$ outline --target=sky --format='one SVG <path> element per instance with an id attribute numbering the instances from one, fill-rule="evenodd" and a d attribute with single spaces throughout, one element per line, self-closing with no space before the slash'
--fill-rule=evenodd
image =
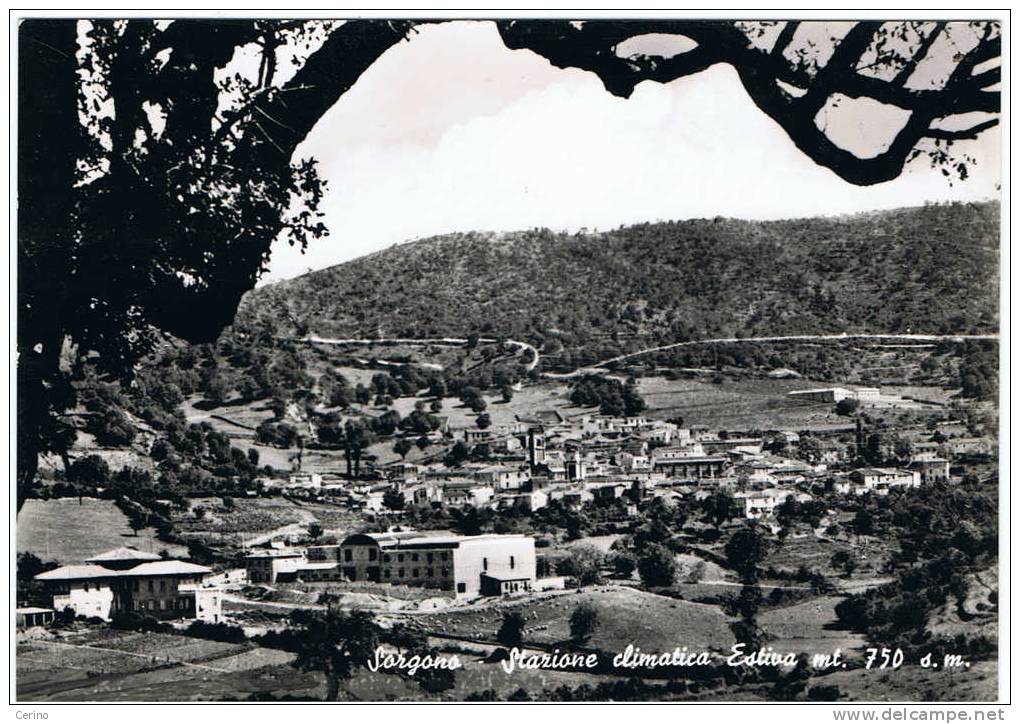
<path id="1" fill-rule="evenodd" d="M 997 199 L 1000 168 L 999 134 L 996 130 L 966 144 L 966 152 L 978 161 L 969 180 L 951 185 L 925 162 L 912 163 L 898 180 L 865 188 L 850 185 L 800 152 L 778 126 L 752 104 L 732 68 L 722 65 L 667 84 L 643 82 L 628 100 L 611 96 L 593 73 L 555 68 L 533 52 L 507 50 L 491 22 L 457 22 L 426 27 L 382 56 L 318 123 L 295 153 L 295 158 L 314 157 L 328 186 L 321 209 L 330 235 L 310 243 L 306 253 L 277 242 L 263 284 L 339 263 L 410 240 L 456 231 L 485 230 L 506 231 L 544 226 L 557 230 L 608 229 L 636 222 L 720 216 L 760 219 L 839 214 L 941 201 Z M 834 140 L 862 156 L 885 142 L 876 131 L 883 121 L 866 101 L 842 104 Z"/>

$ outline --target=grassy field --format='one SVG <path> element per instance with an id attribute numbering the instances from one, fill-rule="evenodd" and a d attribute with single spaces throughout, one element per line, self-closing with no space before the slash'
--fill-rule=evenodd
<path id="1" fill-rule="evenodd" d="M 153 529 L 140 530 L 136 537 L 128 524 L 128 519 L 112 501 L 85 497 L 81 499 L 81 506 L 78 498 L 67 498 L 44 500 L 31 499 L 26 502 L 17 518 L 17 552 L 33 552 L 45 561 L 52 560 L 62 563 L 80 562 L 93 555 L 122 546 L 132 546 L 144 551 L 157 552 L 165 549 L 173 555 L 186 555 L 186 548 L 159 541 Z"/>
<path id="2" fill-rule="evenodd" d="M 18 644 L 16 652 L 16 683 L 18 700 L 23 701 L 193 701 L 247 698 L 251 693 L 289 694 L 293 696 L 319 696 L 320 682 L 318 677 L 296 671 L 288 665 L 294 656 L 286 652 L 165 634 L 125 632 L 104 629 L 69 635 L 53 640 L 39 640 Z"/>
<path id="3" fill-rule="evenodd" d="M 777 651 L 813 654 L 829 654 L 838 648 L 845 652 L 863 647 L 865 643 L 863 636 L 848 631 L 835 628 L 837 621 L 834 608 L 843 598 L 835 596 L 815 598 L 789 606 L 765 610 L 758 614 L 758 621 L 768 638 L 768 644 Z"/>
<path id="4" fill-rule="evenodd" d="M 835 575 L 839 573 L 831 568 L 830 561 L 835 552 L 844 550 L 850 552 L 857 566 L 853 576 L 857 577 L 874 575 L 880 570 L 883 563 L 896 548 L 896 542 L 879 538 L 862 537 L 851 542 L 815 538 L 816 537 L 788 538 L 782 545 L 774 547 L 762 565 L 764 567 L 773 567 L 777 569 L 794 570 L 803 565 L 812 570 L 821 572 L 828 575 Z"/>
<path id="5" fill-rule="evenodd" d="M 685 379 L 673 380 L 663 377 L 646 377 L 638 379 L 638 388 L 647 405 L 646 415 L 662 419 L 680 415 L 687 425 L 705 426 L 711 429 L 804 429 L 825 430 L 851 427 L 845 419 L 836 415 L 832 404 L 800 401 L 789 398 L 787 392 L 824 385 L 808 380 L 760 379 L 724 379 L 720 385 L 703 379 Z"/>
<path id="6" fill-rule="evenodd" d="M 504 611 L 518 609 L 523 612 L 528 621 L 524 636 L 526 642 L 541 644 L 556 644 L 569 639 L 569 616 L 576 606 L 583 602 L 593 605 L 598 612 L 600 624 L 588 646 L 606 651 L 621 651 L 629 644 L 651 651 L 667 651 L 679 646 L 688 646 L 691 650 L 710 649 L 727 649 L 733 642 L 728 619 L 718 608 L 669 598 L 624 587 L 605 586 L 574 593 L 530 598 L 526 604 L 512 600 L 498 602 L 484 608 L 415 616 L 415 620 L 431 631 L 493 641 Z"/>

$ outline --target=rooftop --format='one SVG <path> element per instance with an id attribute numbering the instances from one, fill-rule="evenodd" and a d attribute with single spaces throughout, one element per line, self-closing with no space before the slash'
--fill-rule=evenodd
<path id="1" fill-rule="evenodd" d="M 34 579 L 42 581 L 65 581 L 98 579 L 120 577 L 192 575 L 207 574 L 213 571 L 209 568 L 180 560 L 158 560 L 144 563 L 125 570 L 114 570 L 90 563 L 64 566 L 37 575 Z"/>
<path id="2" fill-rule="evenodd" d="M 523 540 L 530 537 L 518 534 L 501 535 L 497 534 L 486 534 L 474 536 L 450 535 L 436 535 L 432 536 L 422 535 L 418 532 L 394 533 L 377 533 L 355 534 L 344 540 L 343 545 L 357 543 L 356 538 L 365 537 L 373 540 L 382 548 L 397 548 L 401 549 L 424 548 L 455 548 L 466 543 L 497 541 Z"/>
<path id="3" fill-rule="evenodd" d="M 297 557 L 301 557 L 301 553 L 295 550 L 279 549 L 262 549 L 260 550 L 254 550 L 248 553 L 245 557 L 248 558 L 276 558 Z"/>
<path id="4" fill-rule="evenodd" d="M 132 547 L 120 547 L 96 555 L 86 560 L 87 562 L 92 563 L 134 561 L 158 561 L 162 559 L 158 554 L 141 551 Z"/>

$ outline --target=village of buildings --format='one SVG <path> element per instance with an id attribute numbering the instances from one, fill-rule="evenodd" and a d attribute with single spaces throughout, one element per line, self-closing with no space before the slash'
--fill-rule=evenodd
<path id="1" fill-rule="evenodd" d="M 533 536 L 514 534 L 456 535 L 441 531 L 415 530 L 399 525 L 402 507 L 538 511 L 556 502 L 571 510 L 618 500 L 632 516 L 650 499 L 695 504 L 720 490 L 731 494 L 739 516 L 777 532 L 776 510 L 788 500 L 804 503 L 821 495 L 864 496 L 952 481 L 957 460 L 986 456 L 994 450 L 990 438 L 956 436 L 934 442 L 929 429 L 913 434 L 909 458 L 892 468 L 861 465 L 859 444 L 818 437 L 811 455 L 798 454 L 799 433 L 788 430 L 752 433 L 681 426 L 675 422 L 640 416 L 616 417 L 590 413 L 568 417 L 552 409 L 521 416 L 508 425 L 447 431 L 447 435 L 470 446 L 487 445 L 491 459 L 449 467 L 442 462 L 422 463 L 396 462 L 356 480 L 296 470 L 285 476 L 259 479 L 261 494 L 324 501 L 364 513 L 376 521 L 376 530 L 352 533 L 331 543 L 318 543 L 292 535 L 273 538 L 246 549 L 236 568 L 220 570 L 124 546 L 38 575 L 49 600 L 17 608 L 18 627 L 48 624 L 62 611 L 104 621 L 126 611 L 171 620 L 224 621 L 223 593 L 246 585 L 273 586 L 291 582 L 392 584 L 433 589 L 461 602 L 484 597 L 526 596 L 536 591 L 564 589 L 565 579 L 542 567 Z M 872 388 L 827 388 L 789 391 L 788 398 L 833 404 L 849 398 L 869 407 L 893 407 L 905 401 Z M 395 494 L 403 503 L 395 508 L 386 499 Z"/>

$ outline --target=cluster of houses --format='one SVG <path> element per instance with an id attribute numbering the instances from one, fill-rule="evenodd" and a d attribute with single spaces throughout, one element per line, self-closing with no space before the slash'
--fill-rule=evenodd
<path id="1" fill-rule="evenodd" d="M 614 499 L 630 507 L 649 497 L 702 498 L 722 487 L 743 503 L 747 519 L 767 518 L 788 497 L 803 498 L 813 490 L 830 489 L 847 495 L 884 494 L 897 487 L 914 487 L 950 479 L 950 457 L 988 452 L 990 443 L 982 438 L 959 437 L 939 443 L 921 439 L 914 441 L 911 459 L 902 470 L 874 469 L 834 472 L 831 468 L 847 462 L 851 454 L 846 443 L 834 438 L 816 437 L 811 463 L 784 453 L 799 444 L 799 434 L 792 431 L 756 434 L 716 432 L 639 416 L 619 417 L 591 414 L 566 418 L 556 410 L 544 410 L 500 426 L 464 429 L 456 433 L 468 447 L 486 446 L 485 461 L 449 466 L 440 461 L 425 463 L 399 462 L 383 468 L 377 480 L 330 480 L 317 473 L 293 472 L 289 478 L 263 481 L 265 489 L 337 498 L 356 508 L 382 515 L 397 512 L 404 506 L 538 510 L 558 501 L 569 508 Z M 877 388 L 827 388 L 790 393 L 829 401 L 847 398 L 880 401 Z"/>
<path id="2" fill-rule="evenodd" d="M 483 463 L 469 463 L 452 468 L 438 462 L 430 464 L 397 463 L 385 469 L 387 480 L 365 491 L 364 507 L 385 512 L 385 491 L 398 490 L 408 505 L 537 510 L 557 501 L 572 508 L 601 500 L 621 499 L 627 506 L 649 497 L 665 496 L 697 499 L 723 487 L 744 503 L 744 515 L 756 519 L 770 515 L 789 495 L 804 498 L 803 490 L 817 489 L 827 479 L 837 492 L 848 494 L 885 494 L 895 487 L 912 487 L 949 479 L 950 462 L 938 444 L 919 442 L 906 470 L 832 472 L 830 466 L 847 461 L 847 444 L 821 440 L 817 460 L 811 463 L 768 450 L 784 449 L 799 442 L 798 433 L 787 431 L 767 436 L 730 434 L 681 427 L 673 423 L 641 417 L 582 416 L 568 420 L 551 411 L 501 428 L 464 431 L 465 440 L 474 444 L 500 442 L 502 453 Z"/>
<path id="3" fill-rule="evenodd" d="M 885 495 L 897 488 L 914 488 L 950 480 L 951 460 L 990 453 L 993 445 L 986 438 L 933 436 L 930 429 L 911 440 L 911 458 L 902 468 L 866 467 L 847 469 L 850 447 L 837 439 L 815 438 L 809 462 L 785 454 L 801 443 L 797 432 L 783 431 L 769 435 L 716 432 L 643 417 L 578 416 L 569 420 L 550 410 L 500 427 L 460 431 L 467 445 L 488 445 L 486 460 L 449 467 L 441 462 L 422 464 L 403 462 L 386 467 L 382 478 L 366 481 L 330 480 L 317 473 L 295 471 L 288 478 L 262 481 L 267 489 L 344 496 L 350 505 L 380 513 L 407 505 L 535 511 L 555 503 L 575 508 L 614 500 L 635 513 L 641 500 L 659 498 L 697 501 L 721 489 L 731 493 L 747 519 L 769 521 L 786 500 L 809 501 L 822 490 L 845 495 Z M 509 595 L 562 585 L 562 580 L 538 578 L 534 538 L 521 535 L 455 535 L 394 531 L 353 534 L 336 543 L 291 548 L 279 542 L 246 552 L 243 577 L 253 585 L 286 582 L 362 582 L 431 588 L 458 597 Z M 222 618 L 223 584 L 231 582 L 202 565 L 123 547 L 36 575 L 52 598 L 52 606 L 17 608 L 18 626 L 43 625 L 68 608 L 80 616 L 109 620 L 121 613 L 136 612 L 164 619 L 197 619 L 218 623 Z M 832 388 L 797 392 L 835 399 L 847 390 Z M 871 393 L 866 389 L 853 392 L 861 399 Z"/>

